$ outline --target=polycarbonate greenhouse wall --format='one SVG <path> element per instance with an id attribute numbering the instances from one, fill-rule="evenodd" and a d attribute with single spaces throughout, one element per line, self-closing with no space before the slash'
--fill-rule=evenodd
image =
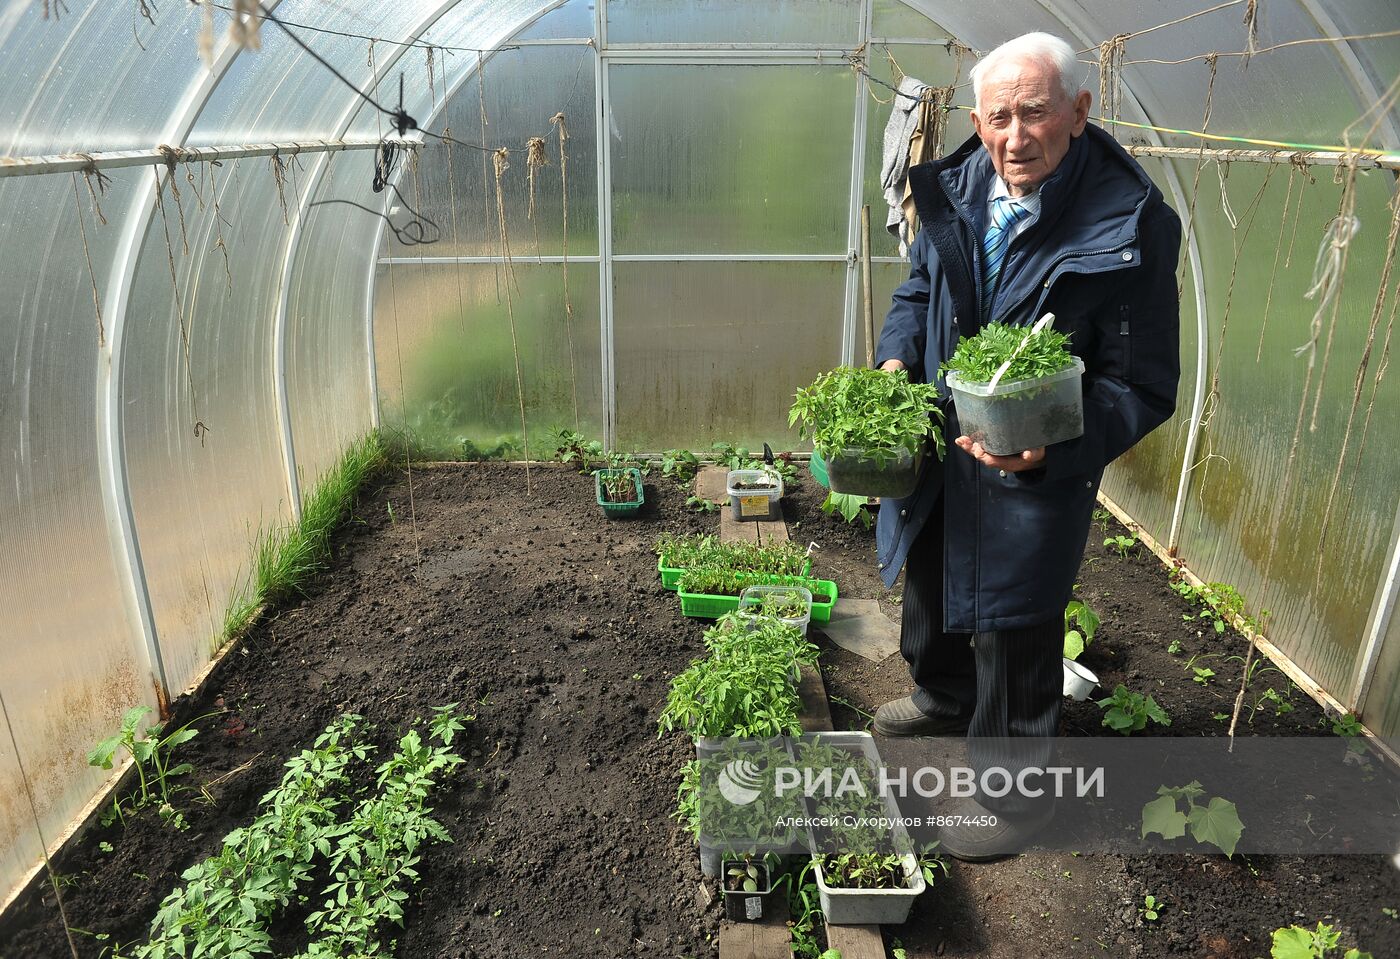
<path id="1" fill-rule="evenodd" d="M 199 681 L 218 652 L 228 606 L 246 587 L 256 537 L 297 517 L 302 496 L 354 440 L 376 426 L 405 432 L 424 454 L 452 458 L 486 451 L 545 458 L 550 430 L 566 427 L 642 452 L 728 440 L 800 448 L 785 419 L 792 392 L 824 368 L 866 360 L 858 253 L 861 204 L 873 207 L 875 323 L 906 270 L 882 224 L 878 153 L 897 71 L 952 89 L 955 107 L 971 104 L 966 75 L 978 52 L 1031 28 L 1058 33 L 1079 49 L 1098 114 L 1100 43 L 1127 34 L 1104 54 L 1122 87 L 1114 133 L 1132 147 L 1189 226 L 1182 267 L 1183 375 L 1177 416 L 1109 471 L 1104 494 L 1204 579 L 1238 586 L 1297 680 L 1387 737 L 1400 734 L 1400 623 L 1394 615 L 1400 524 L 1400 392 L 1385 372 L 1396 313 L 1395 235 L 1400 11 L 1388 0 L 1137 1 L 1009 0 L 994 4 L 885 0 L 399 0 L 262 0 L 317 56 L 265 21 L 255 51 L 230 38 L 230 5 L 100 0 L 0 0 L 0 432 L 11 478 L 0 493 L 0 685 L 6 729 L 0 740 L 0 891 L 14 890 L 111 781 L 84 757 L 133 704 L 161 705 Z M 390 179 L 401 193 L 372 190 L 375 150 L 392 121 L 331 71 L 391 110 L 401 105 L 430 136 L 409 129 Z M 1354 237 L 1330 244 L 1326 229 L 1340 215 L 1360 222 Z M 969 135 L 966 110 L 951 111 L 947 145 Z M 200 59 L 207 14 L 213 18 L 211 57 Z M 547 166 L 530 161 L 529 138 L 539 137 Z"/>

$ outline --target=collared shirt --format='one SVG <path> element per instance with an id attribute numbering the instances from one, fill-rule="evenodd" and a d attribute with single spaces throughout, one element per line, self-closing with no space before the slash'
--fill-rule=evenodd
<path id="1" fill-rule="evenodd" d="M 992 205 L 997 197 L 1009 197 L 1028 211 L 1029 215 L 1015 224 L 1013 237 L 1018 235 L 1031 226 L 1038 218 L 1041 207 L 1041 200 L 1038 189 L 1028 195 L 1019 197 L 1011 197 L 1008 188 L 1000 176 L 993 175 L 991 179 L 991 188 L 987 202 L 987 222 L 992 223 Z"/>

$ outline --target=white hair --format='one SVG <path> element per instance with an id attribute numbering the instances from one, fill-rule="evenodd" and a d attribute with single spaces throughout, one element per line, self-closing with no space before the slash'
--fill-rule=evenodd
<path id="1" fill-rule="evenodd" d="M 1067 42 L 1060 38 L 1044 32 L 1031 32 L 1007 41 L 989 52 L 975 64 L 970 73 L 975 99 L 980 109 L 981 80 L 988 72 L 1009 61 L 1024 60 L 1035 60 L 1052 67 L 1058 78 L 1059 84 L 1067 99 L 1073 100 L 1083 87 L 1076 84 L 1073 78 L 1078 73 L 1078 61 L 1074 50 Z"/>

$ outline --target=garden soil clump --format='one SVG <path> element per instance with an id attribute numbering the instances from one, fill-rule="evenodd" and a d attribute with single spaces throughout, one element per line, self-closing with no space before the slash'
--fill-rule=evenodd
<path id="1" fill-rule="evenodd" d="M 685 492 L 652 475 L 636 520 L 609 521 L 596 503 L 593 479 L 562 468 L 534 467 L 527 499 L 520 467 L 476 464 L 400 470 L 366 493 L 334 542 L 335 561 L 301 599 L 271 612 L 218 664 L 199 692 L 175 703 L 176 724 L 213 712 L 179 756 L 195 769 L 177 803 L 191 827 L 182 833 L 162 824 L 152 808 L 109 828 L 92 819 L 54 860 L 80 957 L 98 959 L 112 944 L 143 941 L 159 903 L 188 867 L 217 851 L 224 835 L 253 818 L 258 799 L 277 784 L 286 761 L 343 711 L 361 713 L 376 726 L 377 763 L 409 722 L 451 701 L 476 718 L 453 744 L 467 760 L 429 800 L 454 842 L 426 846 L 401 929 L 388 930 L 399 959 L 501 959 L 518 956 L 715 957 L 722 906 L 713 882 L 703 894 L 697 849 L 671 818 L 681 768 L 695 753 L 684 735 L 655 736 L 669 680 L 703 652 L 703 622 L 683 619 L 675 595 L 661 587 L 652 546 L 660 534 L 717 533 L 719 517 L 685 510 Z M 1377 956 L 1393 955 L 1400 923 L 1380 910 L 1400 908 L 1400 875 L 1385 857 L 1118 856 L 1037 851 L 1005 862 L 958 864 L 915 904 L 909 923 L 886 931 L 914 959 L 943 956 L 1021 959 L 1081 956 L 1246 958 L 1267 957 L 1272 929 L 1325 921 Z M 1140 546 L 1122 558 L 1097 544 L 1123 529 L 1107 521 L 1093 528 L 1077 591 L 1104 619 L 1083 660 L 1109 690 L 1119 682 L 1154 695 L 1173 722 L 1137 735 L 1222 736 L 1241 674 L 1242 638 L 1218 635 L 1169 589 L 1162 565 Z M 805 472 L 782 500 L 792 540 L 819 543 L 814 572 L 838 582 L 842 599 L 873 599 L 897 622 L 901 604 L 878 581 L 871 532 L 819 512 L 824 491 Z M 877 705 L 908 693 L 907 669 L 897 654 L 876 664 L 834 646 L 813 626 L 836 728 L 865 729 Z M 35 882 L 0 920 L 0 957 L 49 959 L 70 954 L 48 881 Z M 1272 687 L 1293 709 L 1260 708 L 1242 735 L 1328 735 L 1328 723 L 1317 705 L 1277 672 L 1260 671 L 1250 697 Z M 303 921 L 326 877 L 319 873 L 309 885 L 312 901 L 294 905 L 273 927 L 275 956 L 292 955 L 306 946 Z M 1063 735 L 1104 736 L 1098 706 L 1066 702 Z M 1192 681 L 1191 656 L 1217 673 L 1209 686 Z M 1148 893 L 1165 905 L 1150 922 L 1139 909 Z"/>

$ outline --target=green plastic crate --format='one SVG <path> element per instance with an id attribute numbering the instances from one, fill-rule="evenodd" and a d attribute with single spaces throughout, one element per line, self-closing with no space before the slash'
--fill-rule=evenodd
<path id="1" fill-rule="evenodd" d="M 636 467 L 620 469 L 603 469 L 595 472 L 595 490 L 597 502 L 609 518 L 635 514 L 644 503 L 644 494 L 640 470 Z M 619 473 L 629 473 L 637 490 L 635 501 L 621 503 L 604 500 L 602 481 L 604 474 L 614 475 Z"/>
<path id="2" fill-rule="evenodd" d="M 805 585 L 813 594 L 811 621 L 815 623 L 826 623 L 830 621 L 832 610 L 838 597 L 837 585 L 834 581 L 795 577 L 772 576 L 758 580 L 755 584 Z M 739 596 L 724 596 L 678 592 L 681 602 L 682 615 L 690 617 L 716 619 L 738 608 Z M 829 596 L 829 602 L 821 603 L 816 600 L 818 595 Z"/>
<path id="3" fill-rule="evenodd" d="M 662 565 L 661 560 L 659 558 L 657 566 L 662 580 L 662 584 L 665 589 L 676 591 L 679 579 L 684 572 L 684 569 L 666 567 Z"/>

